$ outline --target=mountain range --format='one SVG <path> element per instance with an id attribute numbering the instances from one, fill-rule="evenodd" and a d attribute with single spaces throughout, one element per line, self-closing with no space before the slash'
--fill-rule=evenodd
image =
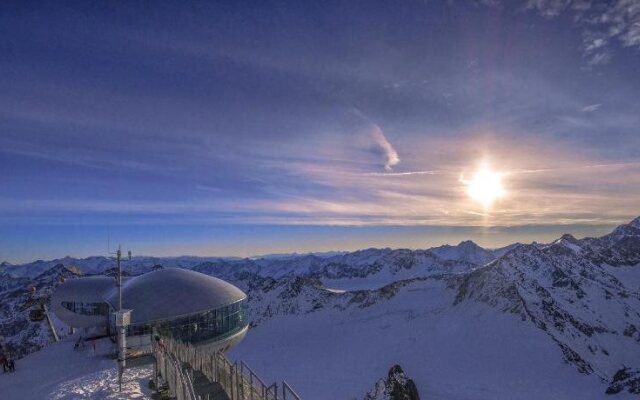
<path id="1" fill-rule="evenodd" d="M 247 361 L 268 380 L 287 379 L 305 399 L 363 399 L 377 380 L 385 377 L 392 366 L 399 365 L 413 379 L 422 399 L 572 399 L 633 398 L 640 393 L 640 217 L 602 237 L 577 239 L 567 233 L 551 243 L 514 244 L 500 249 L 485 249 L 470 241 L 423 250 L 393 249 L 368 249 L 346 253 L 279 255 L 243 259 L 188 257 L 163 258 L 135 257 L 123 264 L 126 274 L 135 275 L 166 267 L 188 268 L 233 282 L 248 294 L 252 328 L 243 343 L 231 351 L 230 356 Z M 21 355 L 37 350 L 48 339 L 45 325 L 28 320 L 29 303 L 34 296 L 46 300 L 61 277 L 113 273 L 114 262 L 107 257 L 68 258 L 18 265 L 0 264 L 0 335 Z"/>

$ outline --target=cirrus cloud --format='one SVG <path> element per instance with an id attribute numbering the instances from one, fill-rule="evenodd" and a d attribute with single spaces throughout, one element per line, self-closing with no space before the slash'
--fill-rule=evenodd
<path id="1" fill-rule="evenodd" d="M 583 55 L 590 67 L 608 64 L 613 58 L 612 44 L 616 43 L 623 47 L 634 47 L 640 50 L 640 2 L 636 0 L 616 0 L 610 1 L 588 0 L 526 0 L 524 4 L 524 10 L 533 10 L 546 19 L 551 19 L 565 15 L 569 15 L 582 31 L 583 43 Z M 511 3 L 496 1 L 481 1 L 480 4 L 492 7 L 500 7 Z"/>
<path id="2" fill-rule="evenodd" d="M 384 134 L 382 130 L 376 124 L 371 131 L 371 135 L 375 142 L 382 152 L 384 157 L 384 167 L 386 171 L 391 171 L 395 165 L 397 165 L 400 161 L 399 155 L 395 149 L 387 139 Z"/>

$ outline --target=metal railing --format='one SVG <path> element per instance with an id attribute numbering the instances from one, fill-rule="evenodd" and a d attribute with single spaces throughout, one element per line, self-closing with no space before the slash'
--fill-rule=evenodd
<path id="1" fill-rule="evenodd" d="M 169 390 L 169 395 L 177 400 L 198 400 L 195 393 L 192 376 L 193 372 L 181 365 L 179 360 L 175 356 L 169 352 L 164 350 L 161 345 L 154 345 L 153 353 L 156 359 L 156 379 L 155 383 L 159 389 L 158 375 L 161 375 Z"/>
<path id="2" fill-rule="evenodd" d="M 278 385 L 275 383 L 269 386 L 243 362 L 231 363 L 222 352 L 209 353 L 191 345 L 175 341 L 171 339 L 163 338 L 160 342 L 153 341 L 152 345 L 153 353 L 157 361 L 156 379 L 159 372 L 168 387 L 171 396 L 175 396 L 177 400 L 216 400 L 207 394 L 197 395 L 194 386 L 193 377 L 194 371 L 198 371 L 204 375 L 208 381 L 218 383 L 230 400 L 300 400 L 300 398 L 287 383 L 283 381 L 282 386 L 281 397 L 279 396 Z"/>
<path id="3" fill-rule="evenodd" d="M 300 400 L 300 398 L 292 388 L 284 381 L 283 382 L 283 386 L 282 390 L 283 394 L 283 400 Z"/>

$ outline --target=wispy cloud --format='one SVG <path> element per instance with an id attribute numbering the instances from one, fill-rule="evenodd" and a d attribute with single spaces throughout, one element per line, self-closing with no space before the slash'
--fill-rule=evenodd
<path id="1" fill-rule="evenodd" d="M 593 105 L 588 105 L 583 107 L 581 110 L 583 112 L 593 112 L 598 110 L 601 106 L 601 104 L 591 104 Z"/>
<path id="2" fill-rule="evenodd" d="M 547 18 L 552 18 L 557 16 L 561 14 L 570 4 L 572 0 L 527 0 L 526 7 L 530 9 L 535 9 L 539 11 L 541 15 Z"/>
<path id="3" fill-rule="evenodd" d="M 372 140 L 376 150 L 378 152 L 382 155 L 384 168 L 387 171 L 391 171 L 395 165 L 397 165 L 400 161 L 398 153 L 394 147 L 386 137 L 381 127 L 377 124 L 373 122 L 362 112 L 358 108 L 353 108 L 349 110 L 351 115 L 355 115 L 360 122 L 364 124 L 364 128 L 360 127 L 356 130 L 363 131 Z"/>
<path id="4" fill-rule="evenodd" d="M 178 170 L 176 167 L 164 165 L 147 163 L 132 159 L 126 159 L 121 154 L 111 157 L 99 155 L 83 153 L 78 151 L 72 151 L 67 149 L 45 148 L 35 148 L 33 149 L 22 146 L 25 148 L 9 148 L 11 147 L 0 148 L 0 153 L 4 153 L 18 155 L 69 164 L 77 165 L 88 168 L 112 171 L 119 170 L 125 170 L 145 172 L 157 172 L 161 173 L 170 172 Z"/>
<path id="5" fill-rule="evenodd" d="M 423 171 L 416 171 L 394 172 L 374 172 L 362 173 L 358 175 L 365 176 L 371 176 L 386 177 L 401 176 L 424 175 L 433 175 L 437 174 L 442 173 L 442 171 L 432 170 L 427 170 Z"/>
<path id="6" fill-rule="evenodd" d="M 400 159 L 397 152 L 391 144 L 387 139 L 381 129 L 377 125 L 372 128 L 371 135 L 375 142 L 379 147 L 383 154 L 384 158 L 384 166 L 385 170 L 390 171 L 400 162 Z"/>
<path id="7" fill-rule="evenodd" d="M 533 10 L 539 13 L 543 18 L 552 19 L 564 15 L 570 15 L 572 20 L 582 29 L 584 56 L 589 66 L 601 66 L 609 63 L 613 57 L 612 43 L 616 42 L 624 47 L 633 47 L 640 48 L 640 3 L 636 0 L 615 0 L 611 1 L 591 0 L 524 0 L 524 10 Z M 488 2 L 483 1 L 479 3 L 493 7 L 500 7 L 511 2 L 497 0 Z"/>
<path id="8" fill-rule="evenodd" d="M 550 30 L 537 28 L 542 16 L 569 21 L 562 34 L 577 28 L 584 31 L 584 50 L 593 64 L 609 62 L 616 44 L 638 46 L 634 25 L 637 15 L 635 2 L 615 0 L 597 6 L 595 1 L 520 0 L 516 6 L 492 0 L 481 2 L 508 12 L 515 6 L 532 28 L 510 38 L 513 52 L 499 57 L 500 37 L 477 35 L 456 40 L 455 32 L 484 32 L 485 19 L 450 26 L 438 15 L 438 34 L 415 35 L 423 31 L 412 25 L 376 42 L 375 51 L 350 52 L 351 48 L 369 49 L 366 41 L 343 41 L 344 32 L 335 32 L 335 41 L 306 54 L 311 45 L 303 38 L 329 38 L 321 35 L 293 35 L 290 42 L 267 36 L 249 47 L 229 36 L 213 46 L 202 32 L 162 32 L 167 40 L 148 40 L 158 36 L 144 30 L 120 35 L 127 47 L 114 42 L 86 41 L 99 50 L 126 47 L 135 56 L 128 71 L 117 66 L 103 69 L 123 72 L 97 81 L 93 69 L 79 71 L 83 78 L 61 82 L 58 62 L 42 65 L 43 72 L 25 80 L 6 77 L 0 102 L 4 122 L 0 149 L 14 181 L 0 196 L 16 196 L 17 201 L 0 203 L 0 218 L 42 216 L 54 218 L 133 215 L 140 220 L 299 224 L 475 225 L 482 209 L 468 199 L 458 179 L 461 173 L 473 174 L 477 161 L 488 155 L 494 168 L 505 174 L 506 197 L 490 215 L 494 224 L 558 223 L 623 219 L 640 212 L 640 168 L 631 164 L 595 168 L 589 166 L 636 158 L 638 113 L 632 98 L 636 81 L 625 82 L 627 67 L 613 78 L 570 72 L 575 60 L 564 41 L 546 43 Z M 72 181 L 77 177 L 92 177 L 95 185 L 76 184 L 64 191 L 50 181 L 27 187 L 22 177 L 39 176 L 44 181 L 56 171 L 42 171 L 43 160 L 56 161 L 57 175 Z M 544 47 L 539 58 L 519 57 L 533 39 Z M 149 74 L 147 91 L 128 83 L 132 72 Z M 547 66 L 559 63 L 563 68 L 546 77 Z M 210 17 L 192 27 L 211 27 Z M 114 191 L 108 186 L 116 180 L 125 185 Z M 185 65 L 161 62 L 167 59 L 183 60 Z M 504 33 L 512 29 L 512 20 L 505 22 Z M 181 72 L 186 64 L 190 72 L 188 80 Z M 356 37 L 369 38 L 368 28 Z M 601 87 L 611 88 L 603 98 Z M 524 145 L 533 136 L 539 141 Z M 450 60 L 464 61 L 456 67 Z M 105 60 L 94 59 L 96 67 Z M 12 70 L 22 71 L 17 62 Z"/>
<path id="9" fill-rule="evenodd" d="M 640 201 L 640 162 L 607 163 L 580 157 L 561 147 L 544 142 L 527 143 L 502 137 L 493 139 L 464 137 L 456 139 L 429 140 L 429 146 L 422 150 L 424 169 L 404 172 L 388 172 L 362 171 L 367 165 L 357 166 L 327 162 L 316 159 L 298 160 L 294 163 L 271 164 L 269 169 L 277 177 L 267 181 L 271 188 L 269 196 L 243 197 L 241 202 L 233 198 L 198 198 L 185 201 L 138 201 L 56 200 L 0 199 L 0 220 L 28 218 L 33 221 L 40 217 L 50 219 L 52 215 L 69 221 L 91 212 L 110 219 L 121 216 L 136 215 L 129 223 L 147 224 L 159 220 L 173 224 L 207 224 L 226 223 L 251 224 L 370 226 L 375 225 L 410 225 L 475 226 L 485 224 L 507 226 L 537 224 L 609 224 L 621 222 L 638 213 L 637 205 Z M 490 148 L 491 167 L 504 174 L 505 197 L 499 201 L 494 209 L 485 211 L 466 196 L 464 186 L 458 179 L 461 173 L 472 173 L 478 159 L 476 148 Z M 292 179 L 306 182 L 304 188 L 292 186 Z M 452 162 L 439 163 L 436 154 Z M 208 191 L 211 187 L 199 185 L 198 189 Z M 444 168 L 432 170 L 433 162 Z"/>
<path id="10" fill-rule="evenodd" d="M 210 192 L 219 193 L 224 191 L 224 189 L 216 187 L 205 185 L 196 185 L 196 189 L 198 190 Z"/>

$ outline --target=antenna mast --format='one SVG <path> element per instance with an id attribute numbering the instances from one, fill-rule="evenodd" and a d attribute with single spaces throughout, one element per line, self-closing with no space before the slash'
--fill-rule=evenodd
<path id="1" fill-rule="evenodd" d="M 122 378 L 124 369 L 126 365 L 126 330 L 130 323 L 130 315 L 132 310 L 126 310 L 122 308 L 123 291 L 122 288 L 122 270 L 121 266 L 122 256 L 121 246 L 118 246 L 118 250 L 116 252 L 116 262 L 117 270 L 116 281 L 118 289 L 118 309 L 115 313 L 115 324 L 118 331 L 118 366 L 119 388 L 120 392 L 122 389 Z M 131 260 L 131 251 L 128 251 L 128 260 Z"/>

